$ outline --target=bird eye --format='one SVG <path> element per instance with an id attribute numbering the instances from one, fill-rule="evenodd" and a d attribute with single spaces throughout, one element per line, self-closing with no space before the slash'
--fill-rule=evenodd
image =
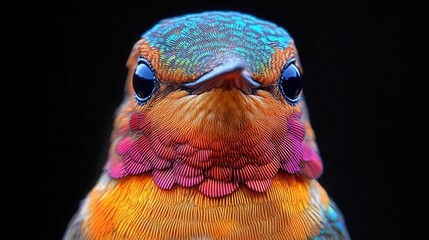
<path id="1" fill-rule="evenodd" d="M 284 68 L 281 74 L 281 76 L 279 82 L 279 87 L 282 94 L 288 102 L 292 105 L 294 105 L 300 101 L 300 95 L 303 85 L 302 77 L 301 73 L 299 69 L 295 64 L 295 60 L 293 59 L 287 63 Z"/>
<path id="2" fill-rule="evenodd" d="M 147 60 L 143 58 L 139 58 L 138 62 L 133 75 L 133 86 L 136 100 L 139 104 L 143 104 L 147 102 L 153 94 L 154 91 L 157 85 L 157 82 L 154 71 L 150 64 Z"/>

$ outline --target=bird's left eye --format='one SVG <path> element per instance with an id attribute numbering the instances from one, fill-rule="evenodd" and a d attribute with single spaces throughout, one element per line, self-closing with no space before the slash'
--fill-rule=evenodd
<path id="1" fill-rule="evenodd" d="M 139 104 L 143 104 L 147 102 L 153 94 L 154 91 L 157 85 L 157 82 L 154 71 L 150 64 L 147 60 L 143 58 L 139 58 L 138 62 L 133 75 L 133 86 L 136 100 Z"/>
<path id="2" fill-rule="evenodd" d="M 289 104 L 294 105 L 300 101 L 300 95 L 303 85 L 302 77 L 301 73 L 299 69 L 295 64 L 295 60 L 293 59 L 287 63 L 281 74 L 281 76 L 279 82 L 279 87 L 282 94 Z"/>

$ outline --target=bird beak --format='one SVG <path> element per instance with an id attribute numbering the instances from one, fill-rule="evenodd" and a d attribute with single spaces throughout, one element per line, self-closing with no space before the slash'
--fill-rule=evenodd
<path id="1" fill-rule="evenodd" d="M 244 94 L 252 94 L 252 89 L 258 88 L 260 84 L 252 79 L 245 70 L 245 62 L 241 60 L 241 61 L 230 62 L 221 65 L 215 68 L 211 71 L 202 76 L 195 81 L 182 84 L 183 87 L 191 89 L 193 94 L 200 94 L 211 90 L 215 88 L 220 88 L 229 90 L 233 88 L 241 90 Z"/>

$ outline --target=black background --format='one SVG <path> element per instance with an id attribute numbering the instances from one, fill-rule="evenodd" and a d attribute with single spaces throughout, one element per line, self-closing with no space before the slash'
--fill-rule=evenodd
<path id="1" fill-rule="evenodd" d="M 7 194 L 6 210 L 12 210 L 14 214 L 2 218 L 2 226 L 17 239 L 60 239 L 70 218 L 78 208 L 79 202 L 96 182 L 106 158 L 114 112 L 122 99 L 126 74 L 125 63 L 132 47 L 141 34 L 162 18 L 205 10 L 235 10 L 249 13 L 276 23 L 286 28 L 295 40 L 304 69 L 305 82 L 304 86 L 312 122 L 317 138 L 325 169 L 320 181 L 342 210 L 353 239 L 421 239 L 418 223 L 427 212 L 427 206 L 423 202 L 424 188 L 417 188 L 417 182 L 423 181 L 424 175 L 416 173 L 426 159 L 417 154 L 422 138 L 424 125 L 420 122 L 427 105 L 419 91 L 427 61 L 422 52 L 427 26 L 419 27 L 425 11 L 422 4 L 406 1 L 367 2 L 287 1 L 280 2 L 262 1 L 249 3 L 210 1 L 131 1 L 60 1 L 17 5 L 17 13 L 8 25 L 20 19 L 25 22 L 17 27 L 10 25 L 19 41 L 17 49 L 24 52 L 14 54 L 13 65 L 18 66 L 7 79 L 7 83 L 14 83 L 10 91 L 13 96 L 6 105 L 12 108 L 4 118 L 19 124 L 15 127 L 3 124 L 14 133 L 7 140 L 17 151 L 7 150 L 6 162 L 19 163 L 15 168 L 3 167 L 8 174 L 5 187 L 17 182 L 18 193 Z"/>

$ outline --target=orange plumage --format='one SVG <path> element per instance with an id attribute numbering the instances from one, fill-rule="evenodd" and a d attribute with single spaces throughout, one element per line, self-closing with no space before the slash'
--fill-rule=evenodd
<path id="1" fill-rule="evenodd" d="M 276 176 L 270 189 L 262 194 L 243 188 L 224 198 L 208 198 L 194 189 L 184 188 L 174 188 L 170 191 L 160 190 L 152 180 L 150 174 L 146 174 L 136 177 L 128 177 L 120 181 L 101 182 L 90 194 L 87 204 L 88 211 L 92 213 L 84 224 L 85 234 L 91 239 L 191 239 L 191 237 L 205 239 L 305 239 L 309 236 L 317 234 L 322 227 L 323 223 L 322 209 L 329 204 L 329 200 L 325 192 L 316 181 L 302 178 L 282 173 Z"/>

